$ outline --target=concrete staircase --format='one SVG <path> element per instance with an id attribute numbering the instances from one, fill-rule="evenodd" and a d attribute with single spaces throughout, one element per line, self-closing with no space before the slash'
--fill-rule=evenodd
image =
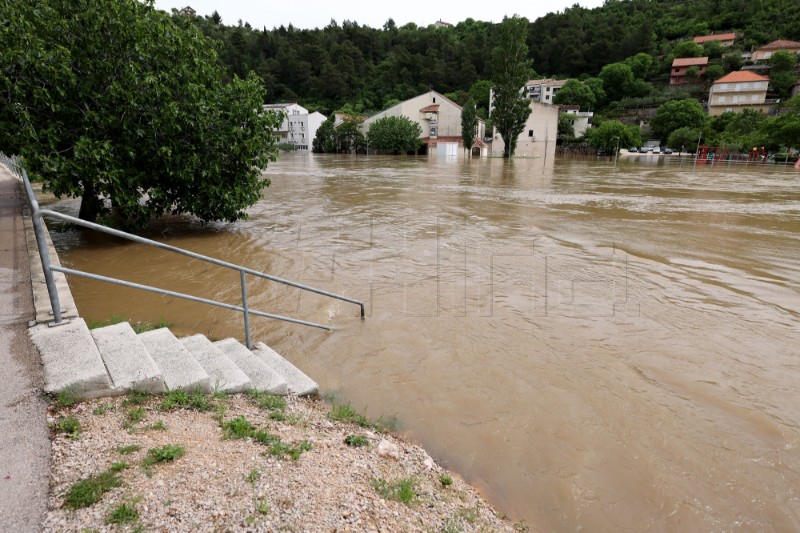
<path id="1" fill-rule="evenodd" d="M 253 352 L 234 339 L 212 342 L 201 334 L 179 339 L 167 328 L 136 334 L 128 323 L 121 323 L 89 331 L 84 319 L 74 318 L 67 323 L 56 327 L 40 324 L 29 328 L 29 334 L 41 353 L 45 378 L 45 392 L 55 394 L 67 389 L 84 398 L 119 395 L 132 391 L 160 393 L 170 390 L 190 390 L 240 392 L 250 388 L 278 395 L 312 395 L 318 393 L 318 385 L 288 361 L 261 342 Z"/>

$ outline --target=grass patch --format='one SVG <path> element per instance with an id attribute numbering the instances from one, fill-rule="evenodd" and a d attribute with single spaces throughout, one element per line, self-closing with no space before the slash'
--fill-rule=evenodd
<path id="1" fill-rule="evenodd" d="M 259 513 L 264 515 L 269 514 L 270 510 L 270 506 L 266 500 L 262 500 L 256 503 L 256 511 Z"/>
<path id="2" fill-rule="evenodd" d="M 109 319 L 101 320 L 96 320 L 89 317 L 86 321 L 87 327 L 90 329 L 96 329 L 128 321 L 124 316 L 120 316 L 112 314 Z"/>
<path id="3" fill-rule="evenodd" d="M 106 521 L 107 524 L 115 524 L 119 525 L 128 524 L 135 522 L 139 519 L 139 514 L 137 507 L 141 497 L 130 500 L 124 501 L 112 510 Z"/>
<path id="4" fill-rule="evenodd" d="M 142 428 L 143 431 L 149 431 L 153 430 L 158 431 L 166 431 L 166 426 L 163 420 L 157 420 L 157 421 Z"/>
<path id="5" fill-rule="evenodd" d="M 81 424 L 77 417 L 72 415 L 60 418 L 55 422 L 54 427 L 57 432 L 67 434 L 72 439 L 76 439 L 79 437 L 81 429 Z"/>
<path id="6" fill-rule="evenodd" d="M 398 501 L 407 505 L 413 503 L 416 498 L 415 480 L 409 478 L 405 478 L 393 483 L 391 483 L 382 478 L 371 481 L 371 486 L 385 499 L 390 499 Z"/>
<path id="7" fill-rule="evenodd" d="M 240 439 L 252 436 L 256 431 L 255 427 L 243 416 L 240 416 L 222 424 L 223 434 L 224 432 L 224 438 L 229 439 Z"/>
<path id="8" fill-rule="evenodd" d="M 153 397 L 153 395 L 147 393 L 135 391 L 128 394 L 126 398 L 121 402 L 122 407 L 139 406 L 147 404 Z"/>
<path id="9" fill-rule="evenodd" d="M 439 475 L 439 480 L 442 486 L 447 487 L 452 485 L 453 481 L 452 477 L 447 474 L 444 473 Z"/>
<path id="10" fill-rule="evenodd" d="M 114 409 L 113 404 L 103 403 L 95 408 L 91 413 L 95 416 L 101 416 Z"/>
<path id="11" fill-rule="evenodd" d="M 245 477 L 246 481 L 252 484 L 253 484 L 260 478 L 261 474 L 259 470 L 260 469 L 255 468 L 250 471 L 250 473 Z"/>
<path id="12" fill-rule="evenodd" d="M 79 481 L 72 485 L 65 495 L 65 506 L 71 509 L 76 509 L 88 507 L 101 500 L 105 493 L 113 489 L 122 485 L 122 481 L 118 474 L 109 470 L 100 474 L 91 476 L 85 479 Z"/>
<path id="13" fill-rule="evenodd" d="M 201 391 L 197 389 L 191 392 L 180 390 L 169 391 L 159 407 L 161 410 L 168 411 L 183 408 L 204 412 L 208 411 L 213 407 L 213 403 L 209 396 Z"/>
<path id="14" fill-rule="evenodd" d="M 146 410 L 142 407 L 138 407 L 133 409 L 127 413 L 127 419 L 130 423 L 135 424 L 143 421 L 146 416 Z"/>
<path id="15" fill-rule="evenodd" d="M 375 430 L 381 433 L 385 433 L 396 430 L 397 425 L 395 420 L 382 417 L 375 420 L 370 420 L 364 415 L 358 412 L 348 403 L 332 404 L 331 412 L 327 416 L 332 420 L 353 423 L 363 428 L 367 428 Z"/>
<path id="16" fill-rule="evenodd" d="M 309 441 L 305 440 L 298 442 L 300 443 L 290 444 L 284 443 L 279 440 L 271 445 L 269 449 L 269 454 L 277 457 L 281 457 L 288 455 L 292 460 L 296 460 L 306 451 L 310 451 L 312 447 Z"/>
<path id="17" fill-rule="evenodd" d="M 114 473 L 118 473 L 124 470 L 129 468 L 130 466 L 128 463 L 124 462 L 113 462 L 110 467 L 109 470 Z"/>
<path id="18" fill-rule="evenodd" d="M 121 455 L 128 455 L 140 450 L 142 446 L 138 445 L 130 445 L 126 446 L 117 448 L 117 452 Z"/>
<path id="19" fill-rule="evenodd" d="M 148 467 L 156 463 L 171 462 L 179 458 L 185 454 L 185 447 L 178 445 L 165 445 L 161 447 L 149 449 L 147 456 L 143 462 L 143 466 Z"/>
<path id="20" fill-rule="evenodd" d="M 56 395 L 55 399 L 54 404 L 56 408 L 64 408 L 71 407 L 80 403 L 80 399 L 77 394 L 74 388 L 70 386 L 61 391 Z"/>
<path id="21" fill-rule="evenodd" d="M 344 440 L 345 444 L 349 446 L 355 447 L 359 447 L 368 446 L 369 442 L 366 436 L 362 435 L 355 435 L 351 434 L 346 436 Z"/>

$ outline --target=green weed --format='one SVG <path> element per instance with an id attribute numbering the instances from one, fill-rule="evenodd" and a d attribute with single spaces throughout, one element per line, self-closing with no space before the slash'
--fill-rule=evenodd
<path id="1" fill-rule="evenodd" d="M 90 506 L 101 500 L 104 494 L 112 489 L 122 485 L 122 481 L 118 474 L 111 471 L 107 471 L 100 474 L 90 476 L 73 484 L 67 492 L 65 496 L 65 506 L 71 509 L 76 509 Z"/>
<path id="2" fill-rule="evenodd" d="M 79 437 L 81 429 L 81 424 L 77 417 L 73 415 L 60 418 L 55 422 L 55 430 L 60 433 L 65 433 L 72 439 L 76 439 Z"/>
<path id="3" fill-rule="evenodd" d="M 74 387 L 71 386 L 64 389 L 58 393 L 55 399 L 55 407 L 60 408 L 64 408 L 73 406 L 80 403 L 80 399 L 77 394 Z"/>
<path id="4" fill-rule="evenodd" d="M 393 483 L 390 483 L 384 479 L 376 479 L 371 482 L 371 486 L 385 499 L 392 499 L 408 505 L 414 502 L 416 496 L 415 483 L 413 479 L 409 478 L 405 478 Z"/>
<path id="5" fill-rule="evenodd" d="M 212 408 L 213 404 L 208 395 L 199 390 L 195 390 L 191 392 L 187 392 L 182 390 L 175 390 L 169 392 L 161 403 L 159 409 L 167 411 L 182 408 L 190 409 L 202 412 L 208 411 Z"/>
<path id="6" fill-rule="evenodd" d="M 109 468 L 110 471 L 114 473 L 118 473 L 124 470 L 129 468 L 131 466 L 127 463 L 123 462 L 113 462 Z"/>
<path id="7" fill-rule="evenodd" d="M 287 454 L 292 460 L 296 460 L 306 451 L 310 451 L 312 447 L 309 441 L 305 440 L 295 444 L 291 444 L 284 443 L 279 440 L 270 446 L 269 451 L 270 455 L 278 457 L 282 457 Z"/>
<path id="8" fill-rule="evenodd" d="M 136 445 L 130 445 L 126 446 L 117 448 L 117 452 L 121 455 L 128 455 L 140 450 L 142 446 Z"/>
<path id="9" fill-rule="evenodd" d="M 333 420 L 353 423 L 363 428 L 370 428 L 379 432 L 384 433 L 396 430 L 396 420 L 382 417 L 372 421 L 368 419 L 365 415 L 359 413 L 348 403 L 339 403 L 333 405 L 328 417 Z"/>
<path id="10" fill-rule="evenodd" d="M 157 420 L 157 421 L 142 428 L 145 431 L 155 430 L 156 431 L 166 431 L 166 426 L 163 420 Z"/>
<path id="11" fill-rule="evenodd" d="M 185 447 L 178 445 L 165 445 L 161 447 L 148 450 L 148 455 L 143 462 L 143 466 L 148 467 L 156 463 L 169 462 L 176 460 L 185 454 Z"/>
<path id="12" fill-rule="evenodd" d="M 95 408 L 91 413 L 95 416 L 101 416 L 114 409 L 113 404 L 103 403 Z"/>
<path id="13" fill-rule="evenodd" d="M 121 402 L 122 407 L 135 406 L 140 406 L 148 403 L 153 397 L 153 395 L 143 392 L 135 391 L 128 394 L 126 398 Z"/>
<path id="14" fill-rule="evenodd" d="M 129 524 L 135 522 L 139 519 L 139 513 L 136 507 L 141 499 L 140 497 L 130 500 L 124 501 L 112 510 L 106 521 L 107 524 L 118 524 L 116 525 Z"/>
<path id="15" fill-rule="evenodd" d="M 367 446 L 369 442 L 366 436 L 362 435 L 355 435 L 351 434 L 345 437 L 344 442 L 349 446 L 356 447 L 360 447 Z"/>
<path id="16" fill-rule="evenodd" d="M 255 427 L 243 416 L 240 416 L 227 422 L 223 423 L 222 427 L 224 435 L 224 438 L 231 439 L 240 439 L 252 436 L 255 431 Z"/>
<path id="17" fill-rule="evenodd" d="M 257 468 L 253 468 L 246 477 L 246 481 L 252 484 L 253 484 L 259 479 L 261 474 L 259 470 Z"/>
<path id="18" fill-rule="evenodd" d="M 144 419 L 146 415 L 146 410 L 142 407 L 138 407 L 133 409 L 127 413 L 127 419 L 130 423 L 135 424 L 140 422 Z"/>
<path id="19" fill-rule="evenodd" d="M 447 474 L 444 473 L 439 475 L 439 480 L 442 485 L 442 486 L 447 487 L 453 484 L 453 480 L 452 477 Z"/>

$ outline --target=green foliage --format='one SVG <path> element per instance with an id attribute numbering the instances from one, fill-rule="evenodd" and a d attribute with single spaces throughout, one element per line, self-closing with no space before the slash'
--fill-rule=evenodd
<path id="1" fill-rule="evenodd" d="M 707 116 L 702 106 L 695 99 L 686 99 L 684 100 L 674 100 L 666 103 L 659 107 L 655 115 L 650 123 L 653 133 L 665 142 L 673 131 L 681 127 L 685 127 L 697 129 L 703 129 L 707 121 Z"/>
<path id="2" fill-rule="evenodd" d="M 630 66 L 624 63 L 614 63 L 604 66 L 598 77 L 603 81 L 603 87 L 610 101 L 617 101 L 626 96 L 639 96 L 634 89 L 636 87 L 634 74 Z"/>
<path id="3" fill-rule="evenodd" d="M 616 150 L 617 146 L 622 147 L 637 146 L 641 145 L 641 136 L 638 126 L 627 126 L 619 121 L 610 120 L 604 122 L 598 127 L 593 127 L 587 131 L 587 140 L 592 147 L 612 153 Z"/>
<path id="4" fill-rule="evenodd" d="M 725 72 L 722 66 L 715 64 L 708 66 L 705 74 L 705 78 L 706 82 L 711 83 L 724 76 Z"/>
<path id="5" fill-rule="evenodd" d="M 371 124 L 367 135 L 370 147 L 378 151 L 396 154 L 400 154 L 417 151 L 421 143 L 420 138 L 422 131 L 419 124 L 404 116 L 386 116 Z"/>
<path id="6" fill-rule="evenodd" d="M 674 46 L 670 54 L 671 59 L 667 62 L 671 65 L 674 58 L 693 58 L 702 57 L 704 51 L 701 45 L 691 40 L 687 40 L 678 43 Z"/>
<path id="7" fill-rule="evenodd" d="M 124 462 L 113 462 L 109 468 L 109 472 L 110 471 L 114 473 L 118 473 L 129 468 L 130 466 L 128 463 Z"/>
<path id="8" fill-rule="evenodd" d="M 778 94 L 780 98 L 788 98 L 792 88 L 797 81 L 797 77 L 793 71 L 774 71 L 770 73 L 770 87 Z"/>
<path id="9" fill-rule="evenodd" d="M 778 50 L 770 57 L 769 62 L 771 69 L 771 74 L 778 72 L 790 72 L 794 70 L 797 63 L 797 56 L 795 53 L 784 50 Z"/>
<path id="10" fill-rule="evenodd" d="M 76 6 L 66 0 L 17 1 L 6 6 L 3 19 L 9 22 L 0 29 L 0 87 L 4 88 L 0 110 L 0 145 L 25 157 L 29 171 L 57 196 L 82 197 L 79 217 L 92 221 L 109 209 L 103 199 L 109 199 L 114 213 L 122 223 L 137 226 L 165 213 L 192 213 L 201 219 L 234 221 L 246 215 L 245 208 L 259 200 L 268 181 L 260 179 L 261 170 L 275 157 L 274 116 L 262 110 L 265 93 L 261 79 L 254 74 L 222 83 L 224 72 L 218 63 L 214 45 L 186 21 L 181 21 L 136 0 L 100 0 Z"/>
<path id="11" fill-rule="evenodd" d="M 122 525 L 136 522 L 139 518 L 139 514 L 137 507 L 140 498 L 124 501 L 113 509 L 106 520 L 107 524 L 113 524 Z"/>
<path id="12" fill-rule="evenodd" d="M 441 474 L 440 473 L 439 479 L 440 483 L 445 487 L 451 486 L 453 484 L 453 480 L 452 477 L 445 473 Z"/>
<path id="13" fill-rule="evenodd" d="M 166 411 L 183 408 L 203 412 L 210 410 L 214 405 L 208 394 L 197 389 L 190 392 L 182 390 L 175 390 L 168 392 L 166 396 L 162 401 L 159 407 L 162 410 Z"/>
<path id="14" fill-rule="evenodd" d="M 244 416 L 240 416 L 224 423 L 222 427 L 224 436 L 224 438 L 233 439 L 242 439 L 251 436 L 255 430 L 255 427 Z"/>
<path id="15" fill-rule="evenodd" d="M 279 440 L 277 440 L 271 444 L 269 448 L 269 454 L 280 458 L 287 455 L 293 460 L 298 460 L 304 451 L 310 451 L 312 447 L 309 441 L 305 440 L 298 442 L 300 443 L 290 444 L 284 443 Z"/>
<path id="16" fill-rule="evenodd" d="M 478 118 L 475 104 L 471 97 L 467 101 L 462 109 L 461 116 L 461 120 L 462 130 L 461 134 L 464 147 L 467 151 L 471 150 L 478 128 Z"/>
<path id="17" fill-rule="evenodd" d="M 140 422 L 145 419 L 146 413 L 143 407 L 138 407 L 133 409 L 127 413 L 127 420 L 134 424 Z"/>
<path id="18" fill-rule="evenodd" d="M 574 139 L 575 135 L 574 130 L 574 120 L 572 115 L 565 113 L 559 113 L 558 130 L 558 138 L 566 141 L 570 141 Z"/>
<path id="19" fill-rule="evenodd" d="M 692 66 L 687 68 L 685 77 L 686 77 L 687 82 L 692 83 L 697 83 L 700 79 L 700 70 L 698 66 Z"/>
<path id="20" fill-rule="evenodd" d="M 248 474 L 245 479 L 249 483 L 253 484 L 261 477 L 261 473 L 259 469 L 255 468 L 253 468 Z"/>
<path id="21" fill-rule="evenodd" d="M 117 449 L 117 452 L 121 455 L 128 455 L 140 450 L 142 446 L 136 445 L 129 445 L 127 446 L 121 447 Z"/>
<path id="22" fill-rule="evenodd" d="M 385 499 L 391 499 L 409 505 L 415 501 L 416 497 L 416 484 L 414 480 L 410 478 L 405 478 L 393 483 L 391 483 L 382 478 L 371 481 L 371 486 Z"/>
<path id="23" fill-rule="evenodd" d="M 794 148 L 800 148 L 800 96 L 795 96 L 786 103 L 784 113 L 766 120 L 762 127 L 762 131 L 766 134 L 775 145 Z"/>
<path id="24" fill-rule="evenodd" d="M 64 497 L 64 504 L 67 508 L 76 509 L 87 507 L 101 500 L 105 493 L 113 489 L 122 485 L 122 481 L 118 474 L 110 471 L 107 471 L 100 474 L 90 476 L 77 482 L 70 487 Z"/>
<path id="25" fill-rule="evenodd" d="M 604 88 L 604 83 L 602 79 L 595 77 L 593 78 L 589 78 L 583 81 L 584 85 L 590 88 L 594 96 L 597 107 L 601 107 L 605 105 L 608 99 L 607 94 Z"/>
<path id="26" fill-rule="evenodd" d="M 697 143 L 700 137 L 700 130 L 688 127 L 681 127 L 672 131 L 668 136 L 667 145 L 674 150 L 683 150 L 692 152 L 696 150 Z"/>
<path id="27" fill-rule="evenodd" d="M 500 27 L 499 43 L 492 52 L 494 95 L 492 118 L 494 125 L 504 142 L 504 157 L 508 158 L 514 155 L 518 136 L 523 130 L 531 111 L 529 100 L 521 94 L 520 90 L 528 80 L 531 62 L 528 58 L 528 47 L 526 43 L 527 28 L 528 24 L 527 19 L 515 17 L 505 17 Z"/>
<path id="28" fill-rule="evenodd" d="M 710 59 L 717 59 L 721 57 L 724 51 L 722 44 L 716 40 L 710 40 L 702 44 L 702 52 L 700 57 L 706 56 Z"/>
<path id="29" fill-rule="evenodd" d="M 57 408 L 64 408 L 71 407 L 78 404 L 81 401 L 76 392 L 74 387 L 67 387 L 58 393 L 55 399 L 54 406 Z"/>
<path id="30" fill-rule="evenodd" d="M 597 101 L 595 94 L 591 87 L 576 79 L 569 79 L 557 93 L 553 99 L 553 104 L 579 105 L 581 111 L 588 111 L 595 108 Z"/>
<path id="31" fill-rule="evenodd" d="M 624 61 L 631 69 L 635 78 L 644 80 L 646 79 L 654 65 L 654 61 L 653 56 L 647 53 L 639 53 L 635 55 L 627 58 Z"/>
<path id="32" fill-rule="evenodd" d="M 181 457 L 185 454 L 185 447 L 178 445 L 166 445 L 148 450 L 148 454 L 143 462 L 143 466 L 147 467 L 157 463 L 171 462 Z"/>
<path id="33" fill-rule="evenodd" d="M 143 392 L 135 391 L 128 394 L 126 398 L 122 402 L 122 407 L 134 406 L 138 406 L 147 404 L 153 397 L 153 395 Z"/>
<path id="34" fill-rule="evenodd" d="M 722 65 L 725 71 L 729 72 L 737 70 L 740 70 L 743 64 L 743 61 L 740 53 L 733 52 L 733 53 L 726 54 L 723 56 Z"/>
<path id="35" fill-rule="evenodd" d="M 319 127 L 312 142 L 312 151 L 316 153 L 335 153 L 337 146 L 337 139 L 336 130 L 334 126 L 335 118 L 332 114 Z"/>
<path id="36" fill-rule="evenodd" d="M 103 403 L 95 408 L 91 413 L 95 416 L 101 416 L 114 409 L 113 404 Z"/>
<path id="37" fill-rule="evenodd" d="M 80 436 L 81 424 L 77 417 L 71 415 L 65 417 L 59 418 L 55 423 L 54 427 L 57 432 L 67 434 L 72 439 L 76 439 Z"/>
<path id="38" fill-rule="evenodd" d="M 469 93 L 478 110 L 478 115 L 485 119 L 488 115 L 488 113 L 490 94 L 493 84 L 491 80 L 478 80 L 471 85 L 469 89 Z"/>
<path id="39" fill-rule="evenodd" d="M 362 435 L 356 435 L 350 434 L 345 437 L 344 441 L 348 446 L 355 447 L 360 447 L 367 446 L 369 442 L 366 436 Z"/>

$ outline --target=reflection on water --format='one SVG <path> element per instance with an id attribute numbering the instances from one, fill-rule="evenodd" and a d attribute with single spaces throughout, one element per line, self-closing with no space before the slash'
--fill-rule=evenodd
<path id="1" fill-rule="evenodd" d="M 258 280 L 249 281 L 250 304 L 257 308 L 336 325 L 334 334 L 255 318 L 254 338 L 266 341 L 319 381 L 323 391 L 339 392 L 370 416 L 397 415 L 404 429 L 441 461 L 478 486 L 500 510 L 541 530 L 797 530 L 800 526 L 800 415 L 798 326 L 800 322 L 800 173 L 785 169 L 679 163 L 597 160 L 453 160 L 441 159 L 297 156 L 284 157 L 268 171 L 273 184 L 245 223 L 204 227 L 181 218 L 155 224 L 151 234 L 159 240 L 366 300 L 369 316 L 362 322 L 355 307 Z M 54 237 L 66 265 L 236 303 L 240 297 L 237 274 L 95 235 L 63 231 Z M 167 318 L 178 332 L 242 337 L 241 317 L 199 305 L 74 278 L 75 297 L 83 315 L 99 319 L 114 313 L 141 319 Z"/>

